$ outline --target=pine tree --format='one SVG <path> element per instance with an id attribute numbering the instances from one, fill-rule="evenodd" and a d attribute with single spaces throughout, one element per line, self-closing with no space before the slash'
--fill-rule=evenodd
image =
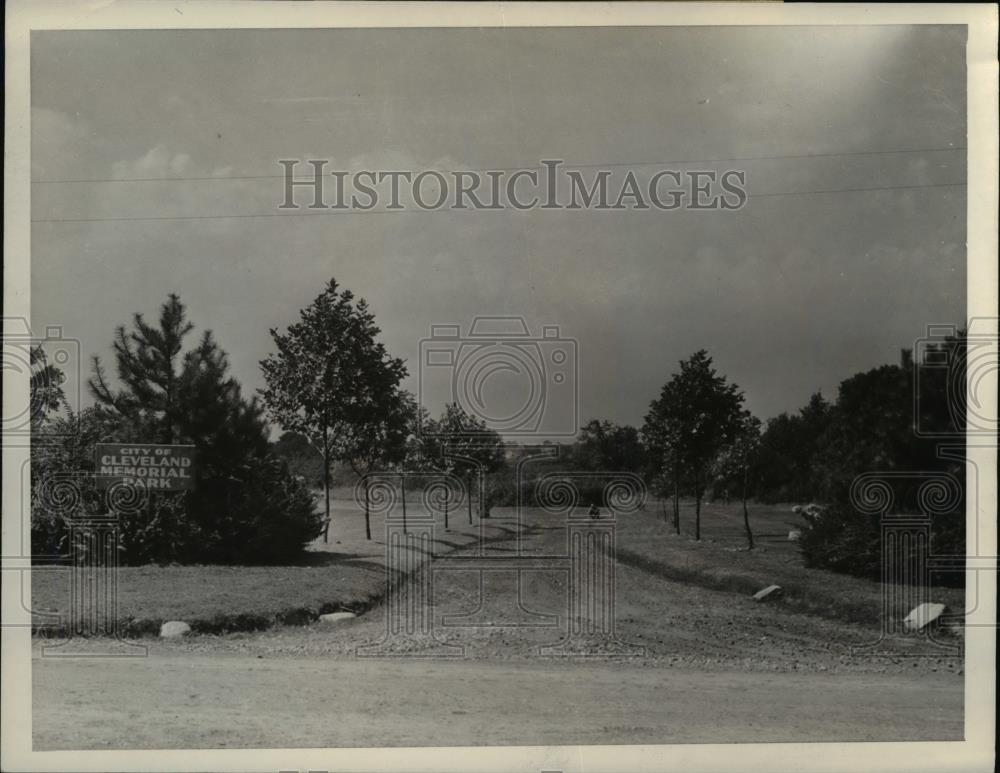
<path id="1" fill-rule="evenodd" d="M 88 384 L 97 402 L 120 415 L 124 434 L 121 439 L 161 443 L 190 443 L 198 446 L 199 467 L 207 477 L 236 470 L 247 455 L 264 456 L 268 447 L 263 412 L 256 399 L 244 400 L 238 381 L 228 375 L 228 357 L 218 346 L 211 331 L 205 331 L 196 347 L 183 354 L 184 340 L 194 327 L 187 319 L 185 307 L 176 294 L 171 294 L 161 308 L 158 327 L 148 324 L 142 314 L 134 314 L 132 332 L 118 326 L 113 345 L 118 379 L 124 388 L 116 390 L 111 387 L 100 359 L 96 356 L 93 361 L 94 375 Z"/>
<path id="2" fill-rule="evenodd" d="M 99 407 L 113 418 L 115 432 L 104 440 L 195 445 L 198 460 L 195 491 L 157 495 L 143 527 L 132 528 L 129 561 L 180 560 L 266 561 L 290 556 L 318 534 L 318 520 L 309 497 L 282 465 L 271 458 L 263 410 L 255 398 L 245 399 L 238 383 L 229 373 L 228 357 L 215 341 L 211 331 L 205 331 L 196 345 L 185 352 L 184 341 L 194 328 L 179 297 L 172 293 L 161 307 L 158 325 L 149 324 L 141 314 L 134 314 L 132 330 L 118 326 L 113 344 L 117 377 L 122 387 L 113 387 L 99 358 L 95 357 L 89 387 Z M 272 537 L 276 529 L 283 536 L 279 541 Z"/>

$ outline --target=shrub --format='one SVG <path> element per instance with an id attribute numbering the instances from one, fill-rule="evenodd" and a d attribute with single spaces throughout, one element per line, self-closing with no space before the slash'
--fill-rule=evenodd
<path id="1" fill-rule="evenodd" d="M 104 513 L 104 495 L 97 490 L 92 476 L 94 445 L 113 430 L 113 422 L 107 414 L 95 408 L 89 408 L 80 412 L 48 417 L 33 424 L 32 435 L 30 481 L 31 535 L 32 553 L 37 556 L 62 556 L 68 554 L 69 518 Z"/>
<path id="2" fill-rule="evenodd" d="M 799 543 L 806 566 L 826 569 L 881 581 L 883 572 L 882 515 L 859 513 L 848 504 L 829 505 L 818 517 L 806 519 Z M 951 513 L 937 515 L 931 519 L 929 555 L 962 555 L 965 543 L 964 512 L 957 510 Z M 961 586 L 964 581 L 964 573 L 960 570 L 947 573 L 935 573 L 931 579 L 936 585 Z"/>
<path id="3" fill-rule="evenodd" d="M 799 543 L 806 566 L 827 569 L 877 579 L 881 577 L 880 517 L 857 513 L 848 505 L 835 505 L 827 508 L 819 517 L 806 520 Z"/>
<path id="4" fill-rule="evenodd" d="M 190 503 L 191 517 L 197 524 L 202 543 L 197 551 L 197 560 L 227 563 L 275 563 L 292 559 L 301 552 L 305 544 L 317 537 L 322 531 L 323 519 L 316 509 L 313 497 L 307 485 L 292 475 L 285 464 L 278 459 L 251 459 L 234 476 L 206 481 L 196 501 Z"/>
<path id="5" fill-rule="evenodd" d="M 270 563 L 291 560 L 320 532 L 322 521 L 306 484 L 296 479 L 281 460 L 265 457 L 251 457 L 229 474 L 202 478 L 193 492 L 155 493 L 143 508 L 119 513 L 120 540 L 118 560 L 125 566 L 154 562 L 203 563 Z M 69 550 L 69 518 L 107 513 L 106 493 L 96 489 L 93 473 L 94 444 L 108 437 L 115 427 L 114 417 L 94 408 L 66 417 L 53 418 L 37 428 L 32 449 L 31 486 L 31 549 L 36 556 L 68 556 Z"/>
<path id="6" fill-rule="evenodd" d="M 541 475 L 524 479 L 519 482 L 515 480 L 513 473 L 505 472 L 489 476 L 487 483 L 487 507 L 514 507 L 517 503 L 519 493 L 522 506 L 530 507 L 557 506 L 555 501 L 550 502 L 539 488 L 539 484 L 542 479 Z M 610 479 L 599 476 L 590 477 L 580 476 L 568 471 L 565 480 L 575 491 L 576 507 L 587 507 L 592 504 L 606 508 L 612 505 L 607 496 L 607 485 Z M 560 480 L 560 474 L 555 471 L 547 471 L 547 485 L 557 485 Z M 560 492 L 552 490 L 548 499 L 557 499 Z"/>

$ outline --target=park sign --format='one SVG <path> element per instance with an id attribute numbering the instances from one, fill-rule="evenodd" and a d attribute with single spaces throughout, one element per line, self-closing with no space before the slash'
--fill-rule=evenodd
<path id="1" fill-rule="evenodd" d="M 191 445 L 174 445 L 131 443 L 117 444 L 97 444 L 95 452 L 95 468 L 98 489 L 108 489 L 119 483 L 144 486 L 147 490 L 168 491 L 180 491 L 194 489 L 195 447 Z"/>

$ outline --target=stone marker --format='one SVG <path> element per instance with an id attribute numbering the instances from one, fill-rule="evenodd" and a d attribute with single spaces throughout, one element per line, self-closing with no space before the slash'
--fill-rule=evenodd
<path id="1" fill-rule="evenodd" d="M 184 621 L 169 621 L 163 623 L 160 630 L 160 638 L 174 638 L 181 637 L 191 632 L 191 626 Z"/>
<path id="2" fill-rule="evenodd" d="M 358 617 L 353 613 L 349 612 L 336 612 L 334 613 L 323 614 L 319 616 L 319 621 L 328 623 L 331 622 L 337 622 Z"/>
<path id="3" fill-rule="evenodd" d="M 753 598 L 757 601 L 773 600 L 780 597 L 783 593 L 783 589 L 777 585 L 770 585 L 754 594 Z"/>
<path id="4" fill-rule="evenodd" d="M 907 630 L 911 631 L 919 631 L 935 622 L 946 610 L 946 605 L 938 603 L 923 603 L 912 610 L 904 620 L 904 624 Z"/>
<path id="5" fill-rule="evenodd" d="M 801 530 L 795 529 L 788 532 L 788 541 L 795 542 L 799 541 L 802 534 Z"/>

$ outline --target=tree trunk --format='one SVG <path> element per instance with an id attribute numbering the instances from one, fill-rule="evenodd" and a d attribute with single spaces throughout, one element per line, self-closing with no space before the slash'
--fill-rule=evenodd
<path id="1" fill-rule="evenodd" d="M 744 524 L 748 542 L 748 550 L 754 550 L 754 539 L 752 531 L 750 527 L 747 504 L 747 470 L 744 469 L 742 499 Z"/>
<path id="2" fill-rule="evenodd" d="M 365 522 L 366 540 L 372 540 L 370 525 L 370 500 L 369 481 L 367 473 L 364 478 L 365 500 Z"/>
<path id="3" fill-rule="evenodd" d="M 450 490 L 449 486 L 445 488 L 444 508 L 444 512 L 445 530 L 448 531 L 449 529 L 449 510 Z"/>
<path id="4" fill-rule="evenodd" d="M 328 446 L 326 442 L 326 432 L 324 429 L 324 449 L 323 453 L 324 463 L 324 475 L 325 513 L 324 530 L 323 534 L 324 538 L 324 544 L 328 543 L 328 535 L 331 517 L 330 514 L 330 482 L 329 475 L 330 455 Z"/>
<path id="5" fill-rule="evenodd" d="M 473 525 L 472 497 L 473 479 L 470 475 L 467 485 L 467 497 L 468 519 L 469 526 Z"/>
<path id="6" fill-rule="evenodd" d="M 680 535 L 681 531 L 680 527 L 679 506 L 679 465 L 675 464 L 674 470 L 673 505 L 673 524 L 676 534 Z"/>
<path id="7" fill-rule="evenodd" d="M 480 499 L 479 506 L 481 518 L 491 518 L 491 505 L 489 500 L 490 496 L 490 490 L 487 484 L 487 474 L 483 473 L 480 477 L 479 482 L 479 495 Z"/>
<path id="8" fill-rule="evenodd" d="M 695 529 L 695 540 L 700 542 L 700 516 L 701 502 L 700 473 L 695 473 L 695 495 L 696 499 L 695 504 L 695 514 L 696 518 Z"/>
<path id="9" fill-rule="evenodd" d="M 401 474 L 401 488 L 402 510 L 402 525 L 403 533 L 406 534 L 406 518 L 407 514 L 406 505 L 406 488 L 405 490 L 406 477 L 405 472 Z"/>

